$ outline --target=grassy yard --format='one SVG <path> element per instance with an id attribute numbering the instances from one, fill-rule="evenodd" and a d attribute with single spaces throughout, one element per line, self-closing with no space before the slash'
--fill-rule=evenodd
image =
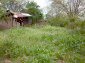
<path id="1" fill-rule="evenodd" d="M 60 63 L 58 62 L 65 63 L 85 63 L 85 35 L 78 34 L 73 31 L 62 27 L 63 28 L 59 27 L 55 27 L 48 25 L 41 27 L 20 27 L 12 29 L 6 30 L 0 32 L 0 58 L 10 58 L 13 63 Z"/>

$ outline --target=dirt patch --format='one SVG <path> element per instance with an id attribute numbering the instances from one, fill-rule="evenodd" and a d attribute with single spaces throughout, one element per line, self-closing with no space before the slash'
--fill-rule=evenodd
<path id="1" fill-rule="evenodd" d="M 14 63 L 9 59 L 0 59 L 0 63 Z"/>

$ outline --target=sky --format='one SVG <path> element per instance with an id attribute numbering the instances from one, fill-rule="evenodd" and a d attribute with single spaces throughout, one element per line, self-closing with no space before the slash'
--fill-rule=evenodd
<path id="1" fill-rule="evenodd" d="M 33 0 L 42 8 L 44 8 L 49 5 L 49 0 Z"/>
<path id="2" fill-rule="evenodd" d="M 48 0 L 30 0 L 36 2 L 40 7 L 40 9 L 42 9 L 44 14 L 48 13 L 47 12 L 47 8 L 50 4 L 50 1 Z"/>

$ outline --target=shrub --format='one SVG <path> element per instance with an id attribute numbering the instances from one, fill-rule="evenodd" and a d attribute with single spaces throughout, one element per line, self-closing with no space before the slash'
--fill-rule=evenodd
<path id="1" fill-rule="evenodd" d="M 69 19 L 68 17 L 64 17 L 58 16 L 60 17 L 53 17 L 48 20 L 48 23 L 53 26 L 55 26 L 66 27 L 66 28 L 74 30 L 74 33 L 75 31 L 80 33 L 83 34 L 85 33 L 85 21 L 80 20 L 79 18 L 75 17 Z"/>
<path id="2" fill-rule="evenodd" d="M 67 28 L 75 30 L 73 31 L 75 32 L 83 34 L 85 34 L 85 21 L 78 20 L 78 21 L 73 22 L 69 22 L 67 26 L 65 27 Z"/>
<path id="3" fill-rule="evenodd" d="M 48 21 L 49 24 L 53 26 L 59 26 L 63 27 L 67 25 L 69 21 L 67 17 L 52 17 L 54 18 L 50 18 Z"/>

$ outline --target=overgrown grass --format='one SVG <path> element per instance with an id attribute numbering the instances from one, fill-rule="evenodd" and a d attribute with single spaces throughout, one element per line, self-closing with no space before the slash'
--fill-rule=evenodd
<path id="1" fill-rule="evenodd" d="M 0 57 L 10 58 L 12 59 L 14 63 L 58 63 L 60 60 L 60 62 L 71 63 L 85 63 L 85 36 L 80 34 L 72 33 L 71 30 L 66 29 L 62 27 L 63 28 L 59 27 L 55 27 L 47 25 L 48 26 L 41 27 L 43 28 L 37 27 L 39 28 L 33 27 L 29 27 L 29 28 L 27 27 L 23 28 L 25 27 L 14 28 L 16 29 L 11 29 L 6 31 L 0 32 Z"/>
<path id="2" fill-rule="evenodd" d="M 53 26 L 58 26 L 63 27 L 74 30 L 76 32 L 83 34 L 85 34 L 85 20 L 82 20 L 77 17 L 70 18 L 70 20 L 67 16 L 61 17 L 63 16 L 59 16 L 50 18 L 47 20 L 48 24 L 49 24 Z"/>

